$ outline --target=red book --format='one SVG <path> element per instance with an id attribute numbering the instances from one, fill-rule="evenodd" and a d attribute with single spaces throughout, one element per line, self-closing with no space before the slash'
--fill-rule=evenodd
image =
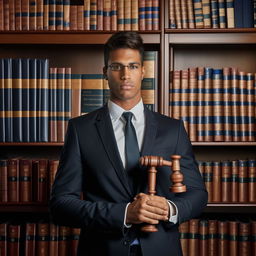
<path id="1" fill-rule="evenodd" d="M 3 222 L 5 223 L 0 223 L 0 255 L 4 255 L 3 256 L 7 255 L 7 223 Z"/>
<path id="2" fill-rule="evenodd" d="M 229 221 L 229 249 L 230 255 L 234 256 L 238 256 L 238 224 L 240 224 L 236 221 Z"/>
<path id="3" fill-rule="evenodd" d="M 229 161 L 223 161 L 221 165 L 222 165 L 221 174 L 221 186 L 222 196 L 221 201 L 224 202 L 230 202 L 231 192 L 231 162 Z"/>
<path id="4" fill-rule="evenodd" d="M 19 200 L 19 181 L 18 183 L 19 177 L 19 160 L 15 159 L 11 159 L 9 160 L 8 161 L 7 169 L 8 175 L 8 201 L 11 202 L 18 202 Z"/>
<path id="5" fill-rule="evenodd" d="M 213 196 L 212 201 L 215 202 L 220 202 L 221 200 L 221 169 L 220 162 L 213 162 Z"/>
<path id="6" fill-rule="evenodd" d="M 8 238 L 7 247 L 8 255 L 13 256 L 19 256 L 20 246 L 20 225 L 8 225 Z"/>
<path id="7" fill-rule="evenodd" d="M 31 202 L 32 200 L 32 161 L 30 160 L 20 160 L 20 179 L 19 177 L 20 185 L 19 187 L 20 191 L 20 201 L 23 202 Z"/>
<path id="8" fill-rule="evenodd" d="M 70 246 L 70 231 L 71 231 L 69 227 L 64 226 L 60 226 L 59 229 L 59 237 L 58 241 L 59 241 L 58 255 L 61 256 L 70 256 L 69 252 Z"/>
<path id="9" fill-rule="evenodd" d="M 79 239 L 80 233 L 80 229 L 76 228 L 72 228 L 71 231 L 71 238 L 70 253 L 71 256 L 75 256 L 77 255 L 77 251 Z"/>
<path id="10" fill-rule="evenodd" d="M 26 223 L 25 230 L 25 256 L 33 256 L 35 255 L 35 251 L 36 233 L 36 223 Z"/>
<path id="11" fill-rule="evenodd" d="M 58 255 L 58 226 L 52 223 L 50 223 L 49 232 L 50 233 L 49 240 L 49 256 L 54 256 Z"/>
<path id="12" fill-rule="evenodd" d="M 7 183 L 7 160 L 0 160 L 0 202 L 7 202 L 8 200 Z"/>
<path id="13" fill-rule="evenodd" d="M 250 223 L 248 222 L 240 222 L 239 227 L 239 255 L 244 256 L 251 256 L 251 247 L 250 236 L 251 230 Z"/>
<path id="14" fill-rule="evenodd" d="M 217 220 L 209 220 L 208 223 L 209 227 L 208 234 L 208 244 L 209 256 L 217 256 L 218 254 L 218 225 Z"/>
<path id="15" fill-rule="evenodd" d="M 238 163 L 239 173 L 238 178 L 239 176 L 239 183 L 238 181 L 239 189 L 239 202 L 244 202 L 242 203 L 248 202 L 248 168 L 247 160 L 239 160 Z"/>
<path id="16" fill-rule="evenodd" d="M 238 202 L 238 161 L 234 161 L 236 160 L 232 161 L 231 162 L 231 202 Z"/>
<path id="17" fill-rule="evenodd" d="M 39 256 L 49 256 L 49 252 L 48 254 L 49 248 L 49 240 L 48 242 L 49 234 L 49 224 L 47 223 L 40 222 L 38 223 L 37 224 L 37 233 L 36 250 L 36 255 Z"/>
<path id="18" fill-rule="evenodd" d="M 208 220 L 200 220 L 199 225 L 199 234 L 200 238 L 199 239 L 199 246 L 200 256 L 208 256 Z"/>
<path id="19" fill-rule="evenodd" d="M 189 234 L 189 222 L 187 221 L 188 222 L 183 222 L 183 223 L 179 225 L 180 238 L 182 250 L 183 256 L 189 256 L 188 254 L 188 250 Z"/>
<path id="20" fill-rule="evenodd" d="M 199 251 L 199 239 L 198 241 L 199 233 L 199 219 L 193 219 L 189 220 L 189 238 L 190 236 L 189 243 L 189 256 L 197 256 Z"/>
<path id="21" fill-rule="evenodd" d="M 228 242 L 229 244 L 228 237 L 228 222 L 226 221 L 218 221 L 218 231 L 219 235 L 218 246 L 218 256 L 224 256 L 228 255 Z"/>

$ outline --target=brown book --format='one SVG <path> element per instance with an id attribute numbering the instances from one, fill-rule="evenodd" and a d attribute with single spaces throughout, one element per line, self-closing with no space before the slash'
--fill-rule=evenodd
<path id="1" fill-rule="evenodd" d="M 252 251 L 251 255 L 256 255 L 256 222 L 254 219 L 251 223 L 251 241 Z"/>
<path id="2" fill-rule="evenodd" d="M 189 254 L 187 255 L 192 256 L 196 256 L 198 255 L 199 247 L 199 238 L 198 240 L 199 234 L 199 219 L 193 219 L 189 220 Z"/>
<path id="3" fill-rule="evenodd" d="M 80 229 L 78 228 L 72 228 L 71 231 L 71 239 L 70 252 L 70 256 L 75 256 L 77 255 L 78 243 L 79 243 Z"/>
<path id="4" fill-rule="evenodd" d="M 97 30 L 104 30 L 104 3 L 107 1 L 111 1 L 109 0 L 97 0 Z M 110 27 L 110 14 L 109 16 L 109 20 L 108 18 L 109 25 Z"/>
<path id="5" fill-rule="evenodd" d="M 180 239 L 183 255 L 184 256 L 189 256 L 188 251 L 189 235 L 189 222 L 187 221 L 185 222 L 184 222 L 179 225 Z"/>
<path id="6" fill-rule="evenodd" d="M 218 221 L 218 231 L 219 235 L 218 246 L 218 256 L 224 256 L 228 255 L 228 247 L 229 243 L 228 238 L 228 222 L 226 221 Z"/>
<path id="7" fill-rule="evenodd" d="M 70 239 L 71 231 L 70 227 L 64 226 L 59 226 L 59 235 L 58 242 L 59 240 L 58 255 L 61 256 L 70 256 L 69 250 L 70 248 Z"/>
<path id="8" fill-rule="evenodd" d="M 37 2 L 33 0 L 29 0 L 29 29 L 30 31 L 35 30 L 37 30 L 37 24 L 36 26 L 37 17 L 36 12 L 37 14 Z"/>
<path id="9" fill-rule="evenodd" d="M 175 8 L 174 6 L 175 10 L 175 14 L 176 28 L 180 29 L 182 28 L 182 24 L 181 9 L 181 1 L 179 0 L 174 0 Z"/>
<path id="10" fill-rule="evenodd" d="M 44 4 L 43 0 L 37 0 L 37 19 L 36 23 L 37 27 L 37 30 L 43 30 L 43 26 L 44 24 L 43 20 Z M 56 1 L 56 13 L 59 10 L 61 10 L 63 13 L 63 8 L 59 7 L 61 8 L 58 7 L 58 1 Z M 56 25 L 56 29 L 60 30 L 63 26 Z M 57 24 L 58 17 L 55 17 L 55 20 Z M 63 20 L 63 17 L 62 18 Z"/>
<path id="11" fill-rule="evenodd" d="M 58 237 L 59 227 L 56 225 L 52 223 L 50 223 L 49 230 L 49 256 L 53 256 L 58 255 Z"/>
<path id="12" fill-rule="evenodd" d="M 213 163 L 211 162 L 205 162 L 204 165 L 205 165 L 204 168 L 204 180 L 206 188 L 206 189 L 208 192 L 208 202 L 212 202 L 213 198 Z"/>
<path id="13" fill-rule="evenodd" d="M 124 30 L 131 30 L 131 0 L 124 0 Z M 151 2 L 151 0 L 149 0 L 145 2 L 147 7 L 147 2 Z M 147 28 L 147 22 L 145 18 L 146 30 Z M 146 11 L 145 12 L 146 14 Z"/>
<path id="14" fill-rule="evenodd" d="M 174 1 L 176 0 L 169 0 L 169 28 L 173 29 L 177 28 L 176 24 L 175 15 L 175 5 Z"/>
<path id="15" fill-rule="evenodd" d="M 36 250 L 36 255 L 39 256 L 49 256 L 49 240 L 48 242 L 49 234 L 49 225 L 48 223 L 40 222 L 38 223 L 37 224 L 37 233 Z"/>
<path id="16" fill-rule="evenodd" d="M 0 255 L 4 255 L 3 256 L 7 255 L 7 240 L 8 236 L 7 231 L 7 225 L 9 225 L 5 222 L 1 223 L 0 224 Z"/>
<path id="17" fill-rule="evenodd" d="M 188 27 L 188 15 L 187 11 L 188 13 L 187 6 L 187 1 L 182 1 L 180 2 L 181 10 L 181 19 L 182 27 L 183 29 L 187 29 Z"/>
<path id="18" fill-rule="evenodd" d="M 229 221 L 229 254 L 233 256 L 238 256 L 238 229 L 239 223 L 236 221 Z"/>
<path id="19" fill-rule="evenodd" d="M 0 31 L 3 31 L 4 29 L 4 0 L 0 0 Z"/>
<path id="20" fill-rule="evenodd" d="M 190 0 L 185 1 L 187 2 L 188 18 L 188 26 L 191 30 L 191 28 L 195 28 L 194 12 L 193 3 L 193 2 L 194 1 Z"/>
<path id="21" fill-rule="evenodd" d="M 111 29 L 112 31 L 116 31 L 117 29 L 117 0 L 111 0 L 111 13 L 112 11 L 111 20 Z"/>
<path id="22" fill-rule="evenodd" d="M 7 166 L 8 180 L 8 201 L 11 202 L 18 202 L 19 200 L 19 161 L 18 159 L 9 159 L 8 162 Z"/>
<path id="23" fill-rule="evenodd" d="M 138 31 L 139 27 L 139 22 L 138 24 L 139 16 L 139 11 L 138 4 L 138 0 L 131 0 L 131 27 L 133 31 Z M 153 4 L 153 0 L 152 0 L 152 4 Z"/>
<path id="24" fill-rule="evenodd" d="M 250 239 L 251 231 L 251 227 L 249 222 L 240 222 L 239 227 L 239 255 L 246 256 L 251 256 L 251 244 Z"/>
<path id="25" fill-rule="evenodd" d="M 223 161 L 221 164 L 221 201 L 224 202 L 230 202 L 231 200 L 231 166 L 231 162 L 229 161 Z"/>
<path id="26" fill-rule="evenodd" d="M 209 220 L 208 223 L 209 230 L 208 231 L 208 248 L 209 252 L 208 253 L 209 256 L 217 256 L 218 254 L 218 224 L 217 220 Z"/>
<path id="27" fill-rule="evenodd" d="M 160 11 L 159 4 L 159 0 L 152 0 L 152 29 L 155 30 L 159 30 L 159 9 Z"/>
<path id="28" fill-rule="evenodd" d="M 59 160 L 49 160 L 49 193 L 51 190 L 52 186 L 54 182 L 55 176 L 56 175 L 59 163 Z M 49 194 L 50 196 L 50 193 Z"/>
<path id="29" fill-rule="evenodd" d="M 181 95 L 179 91 L 180 91 L 181 87 L 180 70 L 176 70 L 174 71 L 173 72 L 173 80 L 172 87 L 171 91 L 172 91 L 171 97 L 172 101 L 171 105 L 172 105 L 171 113 L 171 117 L 177 119 L 179 119 L 180 115 L 180 95 Z"/>
<path id="30" fill-rule="evenodd" d="M 204 117 L 204 107 L 205 109 L 204 103 L 204 99 L 205 81 L 205 72 L 204 67 L 198 67 L 198 95 L 197 100 L 198 104 L 196 117 L 197 119 L 196 125 L 197 127 L 197 141 L 204 141 L 204 137 L 205 137 L 203 134 L 205 127 L 204 122 L 205 124 Z"/>
<path id="31" fill-rule="evenodd" d="M 20 254 L 20 225 L 15 225 L 9 224 L 8 227 L 8 236 L 7 241 L 8 239 L 7 246 L 8 255 L 13 256 L 19 256 Z"/>
<path id="32" fill-rule="evenodd" d="M 231 161 L 231 202 L 238 202 L 238 191 L 239 193 L 238 188 L 239 190 L 238 185 L 238 171 L 239 173 L 238 166 L 238 161 L 234 160 L 235 161 Z"/>
<path id="33" fill-rule="evenodd" d="M 84 0 L 84 30 L 90 30 L 90 0 Z"/>
<path id="34" fill-rule="evenodd" d="M 231 97 L 231 87 L 230 72 L 230 68 L 226 67 L 224 67 L 223 70 L 223 91 L 224 89 L 223 96 L 223 102 L 224 106 L 223 107 L 224 127 L 224 141 L 228 141 L 226 142 L 232 141 L 232 127 L 231 118 L 232 114 L 231 109 L 231 102 L 232 104 Z"/>
<path id="35" fill-rule="evenodd" d="M 232 93 L 231 97 L 232 103 L 232 125 L 233 141 L 238 141 L 240 140 L 239 133 L 239 121 L 240 109 L 238 104 L 236 103 L 239 102 L 239 96 L 238 91 L 239 87 L 238 82 L 237 76 L 238 78 L 238 72 L 237 68 L 232 67 L 231 70 L 231 83 Z"/>
<path id="36" fill-rule="evenodd" d="M 72 103 L 71 104 L 71 118 L 79 116 L 81 113 L 81 89 L 82 85 L 81 74 L 72 74 L 71 77 L 72 78 L 71 81 L 72 94 L 71 99 Z"/>
<path id="37" fill-rule="evenodd" d="M 145 12 L 146 0 L 140 0 L 139 3 L 139 17 L 143 17 L 144 18 L 140 18 L 139 21 L 139 30 L 142 31 L 146 30 L 145 17 L 144 19 L 145 15 Z M 120 1 L 124 1 L 122 0 L 117 0 Z"/>
<path id="38" fill-rule="evenodd" d="M 220 202 L 222 197 L 221 184 L 221 166 L 220 162 L 215 162 L 217 161 L 213 162 L 213 194 L 212 201 L 215 202 Z"/>
<path id="39" fill-rule="evenodd" d="M 57 15 L 55 16 L 56 22 L 56 30 L 62 31 L 63 29 L 63 21 L 64 7 L 62 1 L 56 1 L 56 13 L 60 13 L 63 15 Z M 38 0 L 41 1 L 43 4 L 43 1 L 42 0 Z"/>
<path id="40" fill-rule="evenodd" d="M 25 228 L 25 256 L 34 256 L 36 251 L 35 252 L 36 234 L 36 223 L 26 223 Z"/>
<path id="41" fill-rule="evenodd" d="M 247 95 L 248 111 L 248 133 L 248 141 L 255 141 L 255 137 L 254 133 L 255 129 L 255 124 L 254 120 L 255 116 L 255 109 L 254 102 L 255 104 L 254 96 L 255 98 L 254 87 L 254 80 L 255 78 L 253 73 L 247 73 L 247 85 L 246 87 L 248 91 Z"/>
<path id="42" fill-rule="evenodd" d="M 200 220 L 199 225 L 199 246 L 200 256 L 208 256 L 208 220 Z"/>
<path id="43" fill-rule="evenodd" d="M 189 86 L 188 71 L 189 70 L 181 70 L 181 88 L 180 96 L 178 95 L 176 96 L 180 97 L 181 104 L 180 105 L 180 117 L 183 121 L 185 129 L 186 129 L 187 133 L 189 133 L 188 118 L 187 120 L 188 114 L 188 108 L 189 94 L 188 90 Z"/>
<path id="44" fill-rule="evenodd" d="M 7 202 L 8 200 L 8 193 L 7 189 L 9 188 L 7 186 L 8 182 L 7 169 L 8 163 L 7 165 L 7 160 L 0 160 L 0 202 Z"/>
<path id="45" fill-rule="evenodd" d="M 111 10 L 111 0 L 104 0 L 103 7 L 103 22 L 104 20 L 102 27 L 105 28 L 103 29 L 108 31 L 111 30 L 111 14 L 110 16 Z"/>
<path id="46" fill-rule="evenodd" d="M 15 29 L 15 0 L 9 0 L 9 29 L 12 31 L 16 30 Z"/>
<path id="47" fill-rule="evenodd" d="M 256 203 L 256 160 L 251 160 L 253 159 L 249 160 L 248 161 L 248 194 L 249 196 L 248 201 L 251 203 Z"/>
<path id="48" fill-rule="evenodd" d="M 78 21 L 77 16 L 77 5 L 70 5 L 70 30 L 77 30 L 77 19 Z"/>
<path id="49" fill-rule="evenodd" d="M 48 199 L 48 160 L 42 160 L 33 160 L 32 164 L 33 164 L 33 182 L 34 188 L 33 186 L 34 196 L 34 201 L 36 202 L 47 203 Z"/>
<path id="50" fill-rule="evenodd" d="M 238 178 L 239 194 L 238 201 L 243 203 L 248 202 L 248 164 L 247 160 L 239 160 L 238 163 L 239 173 Z"/>
<path id="51" fill-rule="evenodd" d="M 78 5 L 77 8 L 77 30 L 84 30 L 84 6 L 82 5 Z"/>
<path id="52" fill-rule="evenodd" d="M 4 22 L 4 31 L 9 31 L 10 26 L 9 25 L 9 1 L 7 0 L 3 0 L 3 7 L 4 11 L 3 12 L 4 16 L 3 14 Z"/>
<path id="53" fill-rule="evenodd" d="M 195 23 L 195 27 L 199 29 L 202 28 L 204 28 L 203 13 L 202 5 L 202 1 L 195 1 L 193 2 L 194 4 L 194 9 Z"/>
<path id="54" fill-rule="evenodd" d="M 23 202 L 31 202 L 32 200 L 32 162 L 31 160 L 27 160 L 24 159 L 20 160 L 20 175 L 19 179 L 20 183 L 19 185 L 20 195 L 20 201 Z"/>
<path id="55" fill-rule="evenodd" d="M 64 1 L 63 6 L 63 30 L 67 31 L 70 30 L 70 3 L 67 3 L 67 5 Z M 82 25 L 84 22 L 84 7 L 82 4 L 82 20 L 83 18 Z"/>
<path id="56" fill-rule="evenodd" d="M 29 0 L 21 0 L 21 9 L 22 15 L 21 19 L 22 25 L 22 30 L 27 30 L 25 31 L 29 30 Z"/>

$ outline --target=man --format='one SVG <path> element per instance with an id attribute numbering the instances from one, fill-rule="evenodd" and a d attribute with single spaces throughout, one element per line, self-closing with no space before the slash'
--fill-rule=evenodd
<path id="1" fill-rule="evenodd" d="M 207 194 L 192 152 L 191 145 L 184 129 L 182 122 L 150 111 L 143 106 L 141 95 L 141 82 L 144 76 L 143 57 L 143 43 L 141 37 L 135 32 L 118 32 L 111 37 L 105 45 L 104 53 L 105 63 L 103 70 L 105 77 L 109 81 L 110 93 L 110 100 L 107 105 L 87 115 L 70 120 L 57 174 L 52 190 L 50 205 L 53 218 L 57 223 L 81 228 L 78 255 L 89 256 L 120 256 L 124 255 L 163 256 L 172 256 L 182 255 L 179 237 L 178 224 L 188 220 L 199 215 L 207 202 Z M 157 195 L 153 196 L 147 195 L 147 167 L 139 167 L 139 157 L 147 155 L 161 156 L 168 161 L 173 154 L 181 155 L 181 170 L 184 176 L 184 183 L 187 187 L 187 192 L 174 194 L 169 191 L 170 183 L 170 167 L 158 167 L 156 187 Z M 158 232 L 141 232 L 141 226 L 145 224 L 156 224 Z M 84 199 L 79 199 L 82 191 Z"/>

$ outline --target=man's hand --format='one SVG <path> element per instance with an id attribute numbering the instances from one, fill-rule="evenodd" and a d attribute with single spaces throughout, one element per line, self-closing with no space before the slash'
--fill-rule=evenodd
<path id="1" fill-rule="evenodd" d="M 128 206 L 127 211 L 126 224 L 138 224 L 143 223 L 154 224 L 158 224 L 160 220 L 165 221 L 169 220 L 168 219 L 169 213 L 169 206 L 166 199 L 164 197 L 147 195 L 143 193 L 139 193 L 141 194 L 136 195 L 133 202 Z"/>

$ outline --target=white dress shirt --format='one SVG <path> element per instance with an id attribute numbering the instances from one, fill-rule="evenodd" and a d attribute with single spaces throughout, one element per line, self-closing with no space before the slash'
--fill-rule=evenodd
<path id="1" fill-rule="evenodd" d="M 126 167 L 125 150 L 125 129 L 126 121 L 124 117 L 122 116 L 123 112 L 128 112 L 110 100 L 108 102 L 108 107 L 113 128 L 120 156 L 124 167 Z M 145 130 L 145 121 L 144 106 L 141 98 L 139 103 L 128 111 L 133 113 L 132 122 L 134 126 L 136 132 L 139 149 L 141 151 L 143 143 L 144 136 Z M 168 200 L 168 202 L 170 209 L 170 216 L 169 221 L 176 224 L 178 220 L 178 210 L 175 204 Z M 127 228 L 132 226 L 125 223 L 126 217 L 126 213 L 129 202 L 126 207 L 124 218 L 124 224 Z M 173 206 L 176 210 L 176 215 L 173 215 Z"/>

